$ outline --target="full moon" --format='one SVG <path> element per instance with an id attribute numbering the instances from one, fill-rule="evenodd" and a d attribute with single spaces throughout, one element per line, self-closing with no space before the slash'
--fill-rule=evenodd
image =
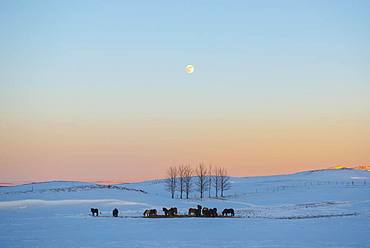
<path id="1" fill-rule="evenodd" d="M 194 69 L 194 66 L 189 64 L 189 66 L 188 64 L 185 68 L 185 71 L 189 74 L 193 73 Z"/>

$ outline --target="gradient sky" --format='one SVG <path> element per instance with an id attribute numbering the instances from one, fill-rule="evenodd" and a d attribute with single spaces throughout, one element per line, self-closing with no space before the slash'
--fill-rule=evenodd
<path id="1" fill-rule="evenodd" d="M 3 0 L 0 6 L 0 182 L 15 182 L 31 180 L 109 180 L 132 181 L 163 177 L 168 166 L 184 163 L 196 164 L 201 161 L 226 167 L 232 176 L 265 175 L 329 167 L 335 165 L 370 165 L 370 1 L 360 1 L 141 1 L 29 1 Z M 195 64 L 194 74 L 186 74 L 184 69 L 187 64 Z"/>

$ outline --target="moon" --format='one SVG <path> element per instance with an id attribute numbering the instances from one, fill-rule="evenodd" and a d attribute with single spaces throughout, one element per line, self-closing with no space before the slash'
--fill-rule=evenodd
<path id="1" fill-rule="evenodd" d="M 186 66 L 185 69 L 186 73 L 190 74 L 194 72 L 194 66 L 190 64 Z"/>

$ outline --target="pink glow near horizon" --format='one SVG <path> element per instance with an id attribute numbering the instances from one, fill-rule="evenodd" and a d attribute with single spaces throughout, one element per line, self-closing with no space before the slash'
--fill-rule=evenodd
<path id="1" fill-rule="evenodd" d="M 149 126 L 123 127 L 105 126 L 91 128 L 51 125 L 46 128 L 42 128 L 28 124 L 24 126 L 14 126 L 4 134 L 0 142 L 1 182 L 5 183 L 53 180 L 112 181 L 131 182 L 165 177 L 166 168 L 173 165 L 188 164 L 195 166 L 200 162 L 225 167 L 231 176 L 249 176 L 291 173 L 306 170 L 327 168 L 337 165 L 352 166 L 370 164 L 369 154 L 367 148 L 368 138 L 362 134 L 367 132 L 368 128 L 354 130 L 338 127 L 326 126 L 322 124 L 314 126 L 299 121 L 278 127 L 275 123 L 266 123 L 242 125 L 238 122 L 219 123 L 211 125 L 211 122 L 205 121 L 196 125 L 180 123 L 173 125 L 147 123 Z"/>

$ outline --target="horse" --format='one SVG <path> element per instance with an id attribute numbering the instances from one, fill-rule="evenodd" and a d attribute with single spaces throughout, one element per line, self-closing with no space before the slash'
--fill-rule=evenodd
<path id="1" fill-rule="evenodd" d="M 202 216 L 201 215 L 202 206 L 198 205 L 197 204 L 197 208 L 189 208 L 188 213 L 188 215 L 193 215 L 193 214 L 198 217 Z"/>
<path id="2" fill-rule="evenodd" d="M 164 207 L 162 209 L 166 217 L 167 216 L 169 215 L 169 209 L 168 209 Z"/>
<path id="3" fill-rule="evenodd" d="M 117 208 L 115 208 L 112 212 L 113 217 L 118 217 L 118 214 L 119 212 Z"/>
<path id="4" fill-rule="evenodd" d="M 209 209 L 207 207 L 203 207 L 202 211 L 202 215 L 207 216 L 209 215 Z"/>
<path id="5" fill-rule="evenodd" d="M 165 213 L 165 216 L 172 216 L 177 215 L 177 208 L 175 207 L 168 209 L 167 208 L 163 208 L 163 212 Z"/>
<path id="6" fill-rule="evenodd" d="M 150 209 L 149 214 L 149 216 L 156 216 L 157 214 L 157 210 L 155 209 Z"/>
<path id="7" fill-rule="evenodd" d="M 178 213 L 178 211 L 176 207 L 174 207 L 169 210 L 171 211 L 172 210 L 173 215 L 177 215 Z"/>
<path id="8" fill-rule="evenodd" d="M 198 209 L 196 208 L 189 208 L 188 213 L 188 215 L 193 215 L 198 216 Z"/>
<path id="9" fill-rule="evenodd" d="M 218 216 L 217 212 L 217 208 L 210 208 L 204 207 L 202 210 L 202 215 L 208 217 L 216 217 Z"/>
<path id="10" fill-rule="evenodd" d="M 143 214 L 145 216 L 143 217 L 157 216 L 157 210 L 155 209 L 149 209 L 145 210 Z"/>
<path id="11" fill-rule="evenodd" d="M 99 216 L 99 210 L 96 208 L 91 208 L 91 210 L 92 216 L 96 216 L 94 215 Z"/>
<path id="12" fill-rule="evenodd" d="M 177 215 L 177 208 L 175 207 L 173 207 L 169 209 L 169 215 L 172 216 Z"/>
<path id="13" fill-rule="evenodd" d="M 197 215 L 195 216 L 200 217 L 201 216 L 201 212 L 202 206 L 201 205 L 197 205 Z"/>
<path id="14" fill-rule="evenodd" d="M 234 209 L 230 208 L 231 209 L 225 209 L 222 211 L 222 215 L 224 216 L 228 216 L 229 213 L 232 217 L 233 216 L 235 215 Z"/>
<path id="15" fill-rule="evenodd" d="M 213 209 L 209 209 L 209 216 L 212 217 L 217 217 L 218 216 L 217 212 L 217 208 L 211 208 Z"/>

